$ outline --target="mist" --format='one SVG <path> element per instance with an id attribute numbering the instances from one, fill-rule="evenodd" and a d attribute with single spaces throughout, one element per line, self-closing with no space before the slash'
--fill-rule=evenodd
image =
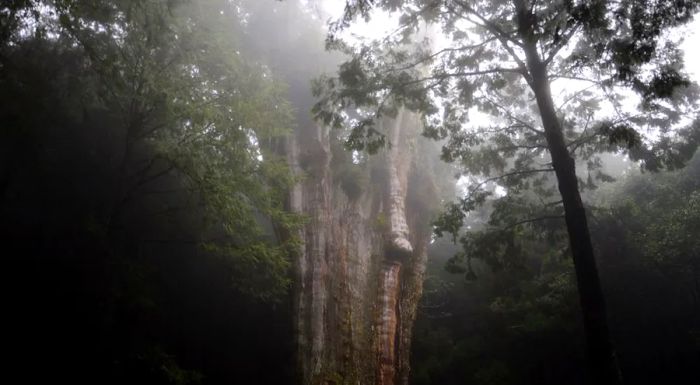
<path id="1" fill-rule="evenodd" d="M 696 151 L 700 140 L 700 62 L 694 44 L 700 30 L 698 1 L 585 2 L 397 0 L 13 0 L 0 4 L 0 232 L 2 238 L 6 383 L 137 384 L 474 385 L 696 383 L 700 377 L 700 158 Z"/>

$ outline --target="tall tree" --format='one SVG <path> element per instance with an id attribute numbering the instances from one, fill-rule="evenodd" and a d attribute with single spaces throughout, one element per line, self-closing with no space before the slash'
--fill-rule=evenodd
<path id="1" fill-rule="evenodd" d="M 0 3 L 0 228 L 8 266 L 3 281 L 18 290 L 11 300 L 14 336 L 8 343 L 16 352 L 16 372 L 40 382 L 42 376 L 71 377 L 75 383 L 102 382 L 197 383 L 203 374 L 209 382 L 274 382 L 287 374 L 282 370 L 259 374 L 261 365 L 284 366 L 291 337 L 283 325 L 285 308 L 258 300 L 285 301 L 291 281 L 289 252 L 296 246 L 294 237 L 276 235 L 292 229 L 297 217 L 284 210 L 284 201 L 293 177 L 270 144 L 289 132 L 294 117 L 283 88 L 266 66 L 251 62 L 240 40 L 244 17 L 237 5 L 226 0 L 160 1 L 25 0 Z M 48 348 L 42 357 L 27 353 L 36 343 Z M 271 329 L 264 338 L 249 331 Z M 37 372 L 26 369 L 38 365 L 49 369 Z M 274 341 L 275 358 L 265 340 Z M 230 366 L 233 361 L 247 368 Z"/>
<path id="2" fill-rule="evenodd" d="M 443 150 L 443 159 L 460 162 L 470 174 L 486 176 L 438 221 L 439 229 L 457 234 L 467 213 L 485 200 L 489 192 L 482 189 L 488 182 L 500 182 L 514 188 L 527 177 L 554 172 L 561 200 L 545 204 L 562 207 L 575 268 L 586 339 L 590 383 L 613 384 L 622 382 L 607 326 L 606 311 L 580 189 L 588 184 L 576 176 L 576 159 L 589 163 L 589 176 L 597 164 L 589 159 L 594 152 L 625 150 L 650 170 L 679 167 L 695 151 L 697 137 L 678 135 L 689 114 L 695 114 L 693 89 L 682 71 L 682 55 L 668 30 L 690 20 L 700 4 L 697 0 L 681 1 L 553 1 L 504 0 L 488 2 L 461 0 L 355 0 L 347 2 L 343 17 L 335 23 L 328 38 L 328 47 L 345 51 L 351 58 L 340 67 L 337 78 L 320 79 L 317 90 L 320 100 L 315 110 L 319 119 L 335 126 L 351 125 L 347 141 L 349 148 L 373 150 L 387 141 L 377 122 L 380 116 L 395 114 L 399 104 L 422 113 L 426 126 L 424 135 L 448 140 Z M 381 39 L 356 44 L 343 40 L 343 32 L 359 16 L 369 19 L 376 8 L 400 14 L 398 27 Z M 446 41 L 425 42 L 420 31 L 423 24 L 439 24 Z M 567 79 L 577 83 L 558 100 L 552 93 L 552 84 Z M 476 109 L 493 117 L 487 124 L 468 120 Z M 637 106 L 622 102 L 623 96 L 636 94 Z M 358 114 L 344 113 L 352 105 Z M 512 225 L 521 225 L 532 220 L 528 218 Z"/>
<path id="3" fill-rule="evenodd" d="M 238 50 L 240 43 L 233 38 L 242 30 L 239 11 L 234 5 L 218 0 L 190 2 L 170 1 L 139 2 L 129 0 L 103 4 L 75 0 L 55 3 L 59 30 L 82 49 L 98 82 L 98 97 L 107 104 L 121 124 L 121 150 L 116 161 L 114 195 L 106 220 L 107 232 L 121 231 L 123 210 L 137 197 L 152 190 L 151 183 L 168 174 L 178 175 L 184 182 L 183 188 L 201 199 L 208 227 L 201 241 L 207 249 L 231 261 L 237 287 L 261 298 L 283 295 L 289 283 L 287 253 L 294 247 L 292 239 L 276 239 L 264 229 L 270 221 L 279 228 L 293 227 L 294 217 L 283 210 L 284 196 L 292 181 L 283 160 L 276 156 L 268 144 L 272 139 L 288 133 L 292 120 L 292 110 L 284 96 L 284 90 L 266 70 L 247 62 Z"/>

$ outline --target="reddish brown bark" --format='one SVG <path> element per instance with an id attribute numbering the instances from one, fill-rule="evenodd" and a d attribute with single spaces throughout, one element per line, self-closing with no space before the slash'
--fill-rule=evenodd
<path id="1" fill-rule="evenodd" d="M 297 279 L 297 322 L 301 384 L 370 384 L 395 385 L 408 383 L 410 336 L 422 284 L 427 244 L 430 234 L 429 215 L 405 204 L 407 195 L 418 181 L 423 184 L 432 179 L 428 176 L 417 178 L 410 176 L 431 171 L 414 167 L 421 121 L 414 114 L 400 113 L 398 117 L 383 122 L 393 145 L 370 159 L 366 169 L 370 181 L 360 197 L 349 198 L 338 181 L 333 166 L 328 127 L 314 127 L 299 133 L 289 151 L 290 161 L 304 180 L 294 189 L 290 201 L 293 208 L 309 218 L 300 236 L 304 244 L 296 261 Z"/>
<path id="2" fill-rule="evenodd" d="M 397 342 L 399 311 L 400 278 L 401 264 L 398 262 L 392 262 L 383 267 L 380 294 L 378 301 L 379 307 L 378 333 L 379 331 L 378 368 L 379 371 L 377 385 L 391 385 L 395 384 L 396 367 L 397 357 Z"/>

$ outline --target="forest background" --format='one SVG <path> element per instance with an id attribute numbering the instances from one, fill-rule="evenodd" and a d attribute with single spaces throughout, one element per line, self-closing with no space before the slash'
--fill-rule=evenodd
<path id="1" fill-rule="evenodd" d="M 291 236 L 306 220 L 286 209 L 288 190 L 299 180 L 288 169 L 283 148 L 284 138 L 300 126 L 312 124 L 312 79 L 335 71 L 342 55 L 324 52 L 326 9 L 314 2 L 230 1 L 221 0 L 165 1 L 11 0 L 0 5 L 0 227 L 3 241 L 6 349 L 11 355 L 6 376 L 27 383 L 62 379 L 77 383 L 217 384 L 222 383 L 295 383 L 296 373 L 292 299 L 292 260 L 298 240 Z M 496 249 L 476 249 L 468 258 L 446 238 L 436 239 L 430 250 L 426 289 L 415 328 L 412 355 L 412 384 L 580 384 L 584 367 L 581 325 L 572 268 L 561 223 L 547 222 L 518 228 Z M 585 197 L 615 344 L 626 382 L 637 383 L 682 382 L 693 377 L 700 352 L 700 161 L 689 146 L 678 170 L 642 173 L 638 165 L 618 153 L 605 155 L 587 183 Z M 498 192 L 470 215 L 463 226 L 477 233 L 487 228 L 493 211 L 509 207 Z M 365 155 L 346 151 L 340 181 L 348 192 L 363 186 L 354 167 Z M 453 177 L 462 173 L 459 167 L 445 164 L 441 190 L 448 201 L 461 191 Z M 697 135 L 697 124 L 683 133 L 692 145 Z M 338 154 L 346 135 L 334 130 Z M 700 67 L 688 58 L 689 73 Z"/>

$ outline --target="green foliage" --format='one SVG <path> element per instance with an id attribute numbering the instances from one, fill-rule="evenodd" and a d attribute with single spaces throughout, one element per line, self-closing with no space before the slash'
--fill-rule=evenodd
<path id="1" fill-rule="evenodd" d="M 348 167 L 337 175 L 341 187 L 351 201 L 355 201 L 365 193 L 369 183 L 369 178 L 364 170 L 359 167 Z"/>
<path id="2" fill-rule="evenodd" d="M 500 235 L 483 231 L 491 214 L 486 211 L 470 213 L 467 222 L 473 229 L 469 251 L 440 239 L 431 247 L 425 293 L 414 333 L 413 384 L 485 383 L 507 375 L 510 384 L 547 384 L 578 383 L 585 367 L 578 342 L 583 332 L 579 323 L 575 278 L 571 261 L 566 256 L 567 238 L 555 223 L 537 222 Z M 700 158 L 696 155 L 683 170 L 651 174 L 635 172 L 596 192 L 591 198 L 592 233 L 615 342 L 627 382 L 653 384 L 671 377 L 681 382 L 694 377 L 698 329 L 697 273 L 698 259 L 697 229 Z M 468 268 L 474 271 L 477 280 L 464 280 Z M 496 202 L 487 201 L 490 210 Z"/>
<path id="3" fill-rule="evenodd" d="M 143 365 L 148 374 L 147 377 L 152 381 L 160 383 L 165 383 L 175 385 L 197 385 L 202 383 L 203 377 L 199 372 L 184 370 L 178 366 L 173 356 L 166 353 L 159 347 L 151 347 L 144 353 L 138 355 L 135 359 L 139 365 Z"/>
<path id="4" fill-rule="evenodd" d="M 502 385 L 511 384 L 513 381 L 512 375 L 508 367 L 503 362 L 495 361 L 489 365 L 478 370 L 474 377 L 477 383 L 487 385 Z"/>
<path id="5" fill-rule="evenodd" d="M 352 154 L 345 150 L 338 142 L 334 141 L 332 148 L 332 153 L 331 168 L 333 172 L 335 182 L 339 184 L 341 188 L 351 202 L 357 201 L 362 195 L 366 193 L 369 187 L 369 173 L 367 169 L 367 162 L 354 162 L 352 159 Z"/>
<path id="6" fill-rule="evenodd" d="M 611 221 L 621 221 L 627 231 L 626 237 L 630 243 L 636 245 L 635 253 L 643 256 L 643 261 L 647 266 L 659 269 L 670 276 L 685 282 L 692 282 L 700 276 L 700 260 L 698 254 L 700 247 L 695 231 L 697 227 L 700 213 L 700 186 L 695 179 L 698 173 L 698 159 L 696 155 L 687 168 L 677 172 L 654 176 L 640 175 L 628 179 L 622 187 L 621 191 L 611 197 L 614 203 L 606 220 Z"/>
<path id="7" fill-rule="evenodd" d="M 412 384 L 460 384 L 465 382 L 477 384 L 491 384 L 495 383 L 524 384 L 575 383 L 575 378 L 580 375 L 582 360 L 576 340 L 581 329 L 576 320 L 578 311 L 572 263 L 561 256 L 541 257 L 539 248 L 523 249 L 521 255 L 515 258 L 523 261 L 519 269 L 502 269 L 495 272 L 479 260 L 483 256 L 474 256 L 473 268 L 478 279 L 466 281 L 462 278 L 441 270 L 455 247 L 444 241 L 437 241 L 430 250 L 427 280 L 414 335 Z"/>
<path id="8" fill-rule="evenodd" d="M 373 150 L 387 139 L 376 122 L 404 107 L 422 115 L 426 136 L 444 141 L 442 159 L 460 166 L 462 193 L 458 202 L 449 204 L 435 223 L 437 236 L 449 233 L 462 247 L 447 263 L 448 270 L 466 275 L 460 283 L 483 294 L 456 291 L 461 314 L 429 325 L 454 334 L 470 326 L 476 328 L 435 350 L 445 352 L 445 363 L 425 359 L 427 368 L 417 365 L 418 379 L 424 383 L 577 383 L 582 377 L 581 347 L 572 342 L 582 335 L 577 323 L 573 267 L 564 257 L 570 253 L 553 166 L 554 161 L 560 183 L 577 176 L 579 192 L 568 191 L 568 198 L 590 198 L 599 183 L 615 180 L 603 170 L 602 153 L 626 154 L 646 170 L 678 169 L 692 157 L 698 145 L 697 85 L 691 84 L 683 70 L 682 55 L 669 29 L 686 23 L 700 7 L 699 1 L 571 1 L 549 2 L 525 1 L 429 1 L 359 0 L 348 2 L 343 17 L 334 24 L 326 45 L 350 56 L 335 76 L 318 79 L 316 93 L 320 99 L 314 111 L 323 122 L 347 129 L 347 145 L 354 150 Z M 682 222 L 693 223 L 693 216 L 670 205 L 671 212 L 653 211 L 661 222 L 658 229 L 639 223 L 644 239 L 626 239 L 618 254 L 650 241 L 645 252 L 696 246 L 677 234 Z M 376 9 L 396 13 L 400 24 L 384 36 L 357 42 L 344 39 L 344 32 L 357 17 L 370 18 Z M 605 224 L 596 208 L 590 208 L 597 237 L 611 237 L 625 231 Z M 598 240 L 597 246 L 606 257 L 614 256 L 614 239 Z M 627 306 L 618 297 L 615 304 L 651 316 L 642 301 Z M 637 372 L 651 373 L 626 360 L 626 372 L 638 380 Z M 432 46 L 431 28 L 449 39 Z M 598 282 L 594 275 L 579 271 L 579 282 Z M 609 270 L 620 275 L 630 271 L 646 277 L 629 266 Z M 418 348 L 433 349 L 422 345 L 420 326 L 416 332 Z M 577 188 L 571 183 L 563 183 L 561 193 Z M 626 339 L 625 351 L 630 355 L 635 344 Z M 474 342 L 478 333 L 493 346 Z M 679 373 L 687 373 L 689 366 L 678 362 Z M 685 320 L 675 323 L 684 330 L 691 330 Z M 630 321 L 637 330 L 653 331 Z M 577 175 L 567 160 L 573 157 Z M 622 100 L 633 93 L 631 104 Z M 585 307 L 588 290 L 582 290 Z M 645 291 L 637 282 L 634 290 Z M 684 349 L 683 358 L 693 355 Z"/>
<path id="9" fill-rule="evenodd" d="M 682 58 L 675 41 L 668 39 L 664 31 L 687 22 L 700 4 L 696 1 L 669 2 L 657 1 L 611 3 L 568 2 L 552 3 L 496 1 L 491 3 L 463 2 L 452 5 L 438 1 L 348 1 L 344 16 L 333 25 L 327 45 L 350 56 L 334 77 L 323 77 L 317 80 L 315 94 L 320 98 L 313 112 L 326 124 L 349 129 L 346 144 L 350 149 L 374 151 L 385 144 L 385 135 L 375 123 L 384 115 L 393 116 L 400 106 L 419 112 L 424 120 L 424 136 L 444 140 L 442 159 L 459 165 L 465 178 L 470 178 L 469 188 L 457 204 L 450 204 L 436 223 L 436 234 L 451 233 L 455 241 L 468 215 L 500 186 L 514 200 L 500 199 L 498 204 L 511 206 L 493 211 L 504 215 L 491 221 L 498 230 L 541 216 L 554 218 L 562 213 L 553 197 L 558 194 L 550 165 L 549 142 L 544 133 L 534 92 L 542 85 L 533 83 L 536 70 L 524 55 L 523 47 L 530 43 L 538 45 L 537 59 L 551 84 L 567 81 L 574 85 L 554 96 L 555 108 L 568 151 L 577 161 L 582 190 L 596 189 L 598 182 L 612 181 L 612 177 L 603 172 L 600 152 L 624 152 L 648 170 L 681 168 L 697 147 L 697 86 L 690 83 L 682 70 Z M 345 41 L 343 33 L 357 16 L 371 18 L 372 8 L 395 12 L 399 17 L 399 28 L 383 37 L 356 42 Z M 439 50 L 432 47 L 430 27 L 451 38 Z M 631 91 L 639 96 L 635 109 L 623 109 L 622 98 Z M 515 9 L 521 4 L 531 31 L 520 30 Z M 534 199 L 540 199 L 541 207 L 535 207 Z M 605 108 L 615 113 L 600 113 Z"/>
<path id="10" fill-rule="evenodd" d="M 78 46 L 89 68 L 84 75 L 91 79 L 98 102 L 118 121 L 123 149 L 116 174 L 119 184 L 113 210 L 107 219 L 106 228 L 114 227 L 125 204 L 142 194 L 153 181 L 165 175 L 177 175 L 184 189 L 202 203 L 209 228 L 202 231 L 216 233 L 223 231 L 227 235 L 215 241 L 202 239 L 208 250 L 224 255 L 231 265 L 236 287 L 263 298 L 278 296 L 289 286 L 287 254 L 293 247 L 293 239 L 269 239 L 260 217 L 289 233 L 300 221 L 283 210 L 284 194 L 293 182 L 284 163 L 267 144 L 287 132 L 293 116 L 291 108 L 284 97 L 284 88 L 264 72 L 242 58 L 233 39 L 236 32 L 236 8 L 216 0 L 185 4 L 169 1 L 125 1 L 112 4 L 76 0 L 47 5 L 50 17 L 47 21 L 60 37 Z M 248 269 L 269 272 L 258 286 L 249 286 L 244 280 L 251 275 Z M 219 9 L 226 9 L 233 17 L 221 17 Z"/>
<path id="11" fill-rule="evenodd" d="M 303 219 L 285 210 L 288 189 L 294 182 L 281 150 L 297 116 L 288 99 L 288 88 L 272 71 L 245 51 L 246 28 L 244 3 L 221 0 L 158 0 L 154 1 L 30 0 L 3 2 L 0 7 L 0 226 L 6 241 L 2 255 L 12 256 L 6 270 L 15 272 L 9 283 L 23 292 L 13 302 L 13 325 L 18 332 L 9 345 L 23 365 L 14 370 L 28 382 L 40 382 L 39 377 L 69 378 L 76 383 L 161 383 L 178 384 L 248 382 L 268 357 L 281 368 L 254 376 L 261 381 L 290 377 L 284 366 L 292 349 L 286 306 L 289 300 L 291 258 L 298 250 L 297 231 Z M 29 350 L 43 345 L 47 353 L 39 358 Z M 241 362 L 241 367 L 231 372 L 230 362 Z M 262 337 L 249 331 L 259 328 L 266 331 Z"/>
<path id="12" fill-rule="evenodd" d="M 675 266 L 681 269 L 697 269 L 698 261 L 698 256 L 695 251 L 700 250 L 700 241 L 696 235 L 687 229 L 697 229 L 700 222 L 700 192 L 696 191 L 688 196 L 684 206 L 676 208 L 672 211 L 663 213 L 659 218 L 657 222 L 652 224 L 647 231 L 644 239 L 647 251 L 654 261 L 663 263 L 670 266 Z"/>
<path id="13" fill-rule="evenodd" d="M 378 233 L 382 233 L 387 231 L 389 227 L 388 219 L 386 215 L 382 212 L 377 213 L 377 214 L 373 224 L 375 229 Z"/>

